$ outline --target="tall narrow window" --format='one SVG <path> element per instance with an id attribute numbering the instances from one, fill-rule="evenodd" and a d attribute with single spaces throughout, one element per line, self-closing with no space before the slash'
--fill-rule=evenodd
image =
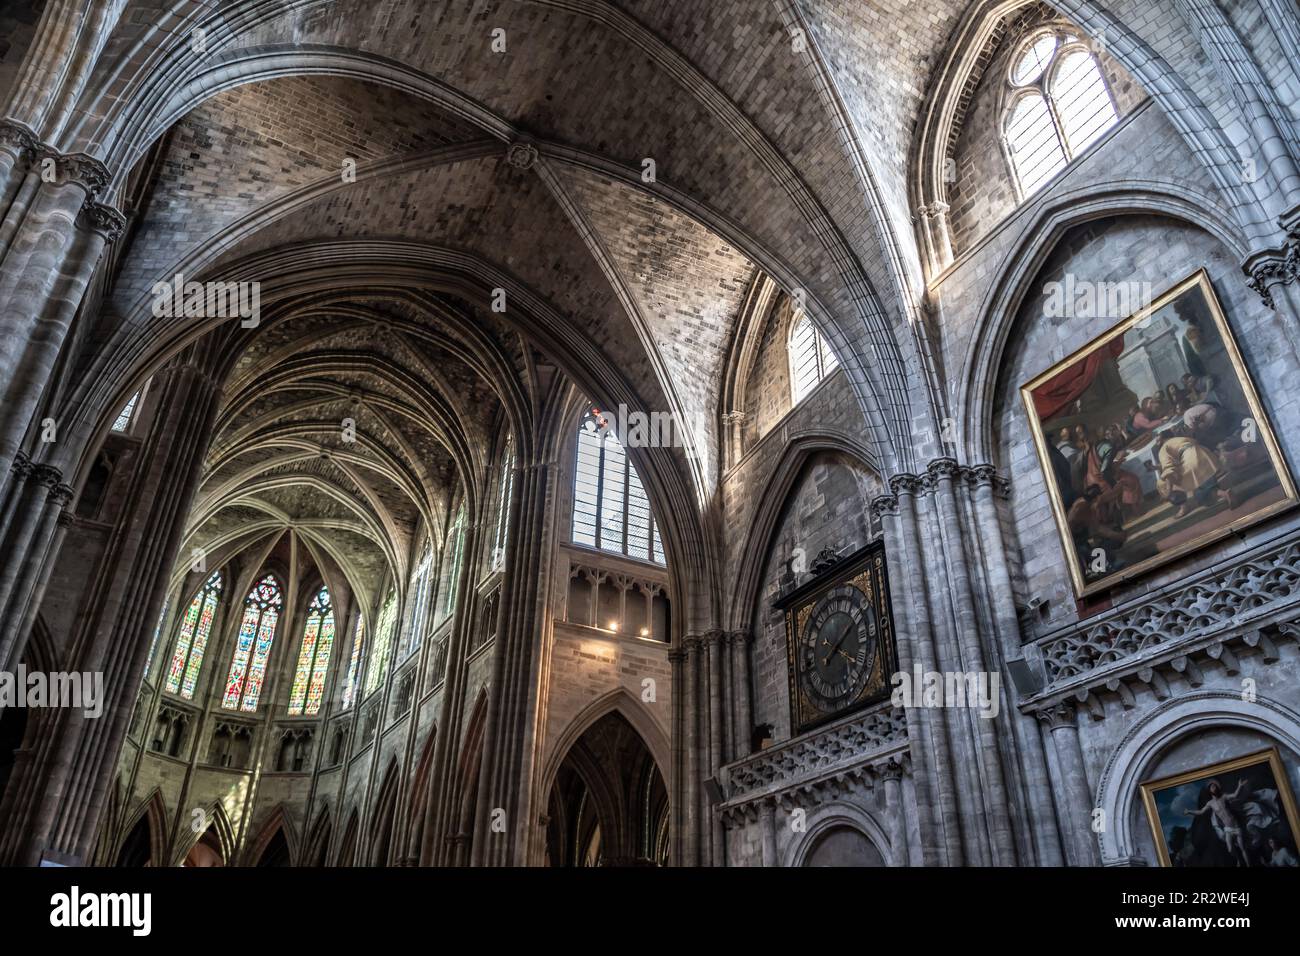
<path id="1" fill-rule="evenodd" d="M 799 313 L 792 324 L 789 340 L 790 371 L 793 403 L 798 404 L 825 378 L 839 366 L 838 361 L 807 314 Z"/>
<path id="2" fill-rule="evenodd" d="M 130 427 L 136 406 L 140 397 L 140 393 L 138 390 L 129 400 L 117 417 L 112 427 L 112 431 L 122 433 L 128 432 Z"/>
<path id="3" fill-rule="evenodd" d="M 427 541 L 422 556 L 416 570 L 412 590 L 414 596 L 410 635 L 407 650 L 413 651 L 419 648 L 422 642 L 427 619 L 431 584 L 431 574 L 433 553 L 431 543 Z"/>
<path id="4" fill-rule="evenodd" d="M 151 641 L 149 655 L 144 674 L 144 679 L 148 680 L 153 670 L 157 648 L 170 606 L 170 595 L 165 601 L 153 635 Z"/>
<path id="5" fill-rule="evenodd" d="M 461 570 L 465 524 L 465 510 L 463 502 L 458 509 L 456 517 L 449 532 L 444 552 L 444 571 L 442 576 L 444 580 L 440 604 L 439 620 L 449 617 L 455 610 L 457 601 L 457 591 Z"/>
<path id="6" fill-rule="evenodd" d="M 492 570 L 503 570 L 505 561 L 505 552 L 507 540 L 510 499 L 512 492 L 515 460 L 512 435 L 507 440 L 503 458 L 500 478 L 496 525 L 492 555 Z"/>
<path id="7" fill-rule="evenodd" d="M 396 595 L 390 594 L 380 611 L 374 633 L 374 638 L 370 661 L 367 668 L 364 695 L 368 695 L 381 686 L 386 678 L 396 622 Z"/>
<path id="8" fill-rule="evenodd" d="M 180 624 L 166 681 L 166 690 L 170 693 L 178 693 L 186 699 L 192 699 L 223 586 L 221 572 L 213 572 L 192 600 Z"/>
<path id="9" fill-rule="evenodd" d="M 222 703 L 223 708 L 248 712 L 256 712 L 283 600 L 281 589 L 274 577 L 268 574 L 256 584 L 244 600 L 245 609 L 238 634 Z"/>
<path id="10" fill-rule="evenodd" d="M 363 617 L 358 614 L 343 694 L 342 706 L 345 710 L 354 704 L 360 679 L 360 669 L 364 654 L 365 632 Z"/>
<path id="11" fill-rule="evenodd" d="M 1024 41 L 1012 64 L 1008 80 L 1011 87 L 1003 129 L 1009 157 L 1022 198 L 1028 198 L 1115 123 L 1119 117 L 1096 58 L 1077 36 L 1062 27 L 1040 31 Z"/>
<path id="12" fill-rule="evenodd" d="M 323 586 L 313 599 L 310 605 L 291 692 L 288 713 L 295 716 L 300 715 L 314 716 L 318 713 L 323 696 L 325 681 L 335 635 L 335 623 L 330 594 Z"/>
<path id="13" fill-rule="evenodd" d="M 580 424 L 577 439 L 572 528 L 572 538 L 575 543 L 644 560 L 664 563 L 662 543 L 643 485 L 623 446 L 605 421 L 590 409 Z"/>

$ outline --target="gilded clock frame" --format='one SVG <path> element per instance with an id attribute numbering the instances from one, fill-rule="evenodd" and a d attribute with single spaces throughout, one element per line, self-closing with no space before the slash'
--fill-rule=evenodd
<path id="1" fill-rule="evenodd" d="M 822 574 L 774 602 L 774 606 L 783 612 L 786 640 L 790 711 L 792 735 L 799 735 L 889 698 L 892 688 L 890 678 L 897 668 L 897 656 L 886 561 L 883 541 L 877 540 Z M 798 638 L 806 628 L 813 609 L 830 591 L 845 585 L 852 587 L 861 593 L 876 615 L 878 645 L 871 671 L 861 690 L 841 707 L 830 713 L 820 711 L 809 702 L 799 679 Z"/>

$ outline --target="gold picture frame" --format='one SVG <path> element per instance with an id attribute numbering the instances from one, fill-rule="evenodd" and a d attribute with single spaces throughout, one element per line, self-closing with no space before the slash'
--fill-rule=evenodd
<path id="1" fill-rule="evenodd" d="M 1151 302 L 1020 388 L 1075 593 L 1080 599 L 1104 591 L 1297 505 L 1295 485 L 1206 271 L 1201 269 L 1171 287 Z"/>
<path id="2" fill-rule="evenodd" d="M 1275 746 L 1190 771 L 1141 783 L 1140 792 L 1161 865 L 1166 867 L 1235 866 L 1300 866 L 1300 816 L 1279 749 Z M 1211 794 L 1221 803 L 1210 807 Z M 1217 784 L 1217 796 L 1210 784 Z"/>

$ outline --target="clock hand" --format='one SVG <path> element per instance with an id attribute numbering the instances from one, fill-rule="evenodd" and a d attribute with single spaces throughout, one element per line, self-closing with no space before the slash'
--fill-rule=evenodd
<path id="1" fill-rule="evenodd" d="M 841 650 L 837 652 L 846 659 L 851 665 L 856 663 L 856 659 L 845 652 L 846 651 Z"/>
<path id="2" fill-rule="evenodd" d="M 823 667 L 828 666 L 831 656 L 836 652 L 846 636 L 850 626 L 847 622 L 843 627 L 838 637 L 832 646 L 826 657 L 822 661 Z"/>

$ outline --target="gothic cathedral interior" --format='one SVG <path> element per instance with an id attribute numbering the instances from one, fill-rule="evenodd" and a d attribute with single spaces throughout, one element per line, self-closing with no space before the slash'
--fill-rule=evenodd
<path id="1" fill-rule="evenodd" d="M 1300 9 L 1290 0 L 85 0 L 4 0 L 0 18 L 0 862 L 9 867 L 1296 867 L 1300 822 Z"/>

